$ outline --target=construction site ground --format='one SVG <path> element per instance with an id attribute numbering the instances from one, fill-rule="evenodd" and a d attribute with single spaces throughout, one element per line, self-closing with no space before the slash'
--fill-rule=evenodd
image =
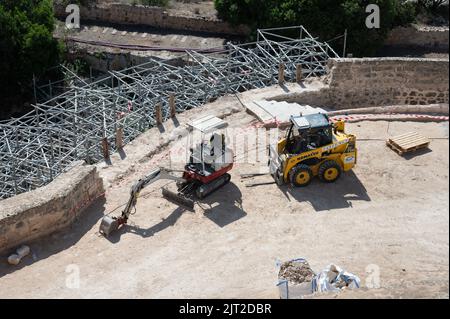
<path id="1" fill-rule="evenodd" d="M 316 273 L 332 262 L 361 277 L 363 289 L 315 297 L 353 298 L 449 298 L 449 162 L 448 123 L 392 122 L 379 121 L 347 124 L 347 131 L 358 136 L 359 158 L 356 168 L 334 184 L 324 184 L 316 180 L 307 188 L 298 189 L 272 184 L 254 187 L 245 187 L 249 181 L 271 182 L 271 176 L 260 176 L 250 180 L 241 179 L 240 174 L 259 171 L 266 162 L 237 164 L 232 173 L 232 182 L 197 205 L 193 213 L 163 199 L 159 188 L 167 182 L 161 181 L 144 190 L 129 224 L 107 240 L 98 234 L 99 219 L 127 201 L 130 185 L 158 165 L 169 165 L 165 160 L 152 160 L 159 154 L 148 155 L 148 150 L 138 143 L 158 141 L 158 128 L 152 129 L 127 147 L 128 170 L 120 165 L 116 154 L 111 165 L 99 164 L 100 172 L 108 182 L 105 199 L 99 199 L 86 210 L 82 218 L 69 230 L 30 244 L 33 253 L 18 266 L 9 266 L 3 257 L 0 265 L 0 298 L 278 298 L 276 261 L 305 257 Z M 430 148 L 403 158 L 385 146 L 386 138 L 414 130 L 433 139 Z M 224 117 L 231 127 L 250 127 L 256 120 L 246 113 L 235 98 L 228 97 L 218 101 L 223 109 L 232 110 Z M 365 285 L 371 271 L 379 267 L 380 289 L 368 289 Z M 75 289 L 66 283 L 74 273 L 70 265 L 79 266 L 80 287 Z M 204 114 L 205 108 L 185 112 L 180 117 L 180 122 Z M 168 145 L 158 151 L 162 154 Z M 120 207 L 113 214 L 120 214 Z"/>

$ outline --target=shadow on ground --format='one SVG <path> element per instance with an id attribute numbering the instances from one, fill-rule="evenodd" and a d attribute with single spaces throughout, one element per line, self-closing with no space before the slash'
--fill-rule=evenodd
<path id="1" fill-rule="evenodd" d="M 74 245 L 100 220 L 104 216 L 106 199 L 103 197 L 98 199 L 85 209 L 80 218 L 67 228 L 45 237 L 34 241 L 28 244 L 31 249 L 31 253 L 27 256 L 16 266 L 12 266 L 7 263 L 7 257 L 9 254 L 2 256 L 0 264 L 0 278 L 46 258 L 65 250 Z M 9 253 L 13 253 L 12 249 Z"/>
<path id="2" fill-rule="evenodd" d="M 212 194 L 205 199 L 197 202 L 197 203 L 204 215 L 206 217 L 217 225 L 222 228 L 248 215 L 242 210 L 242 194 L 238 187 L 232 183 L 230 183 L 221 189 Z M 181 206 L 172 212 L 172 213 L 157 224 L 145 229 L 131 223 L 120 228 L 117 232 L 110 234 L 108 240 L 113 243 L 118 243 L 122 235 L 126 233 L 130 233 L 135 234 L 144 238 L 149 238 L 166 229 L 175 225 L 181 216 L 186 212 L 193 213 Z"/>
<path id="3" fill-rule="evenodd" d="M 432 150 L 428 148 L 424 148 L 413 152 L 404 154 L 405 155 L 401 155 L 404 159 L 409 160 L 413 159 L 420 156 L 428 154 L 432 152 Z"/>
<path id="4" fill-rule="evenodd" d="M 120 239 L 123 234 L 130 233 L 135 234 L 142 237 L 142 238 L 146 238 L 151 237 L 164 230 L 175 225 L 178 219 L 188 210 L 182 207 L 179 207 L 173 211 L 170 215 L 157 224 L 149 228 L 145 229 L 138 226 L 132 224 L 132 221 L 128 224 L 121 227 L 115 232 L 111 233 L 107 239 L 112 243 L 119 243 Z"/>
<path id="5" fill-rule="evenodd" d="M 323 183 L 316 177 L 309 186 L 304 188 L 296 188 L 288 186 L 282 186 L 281 189 L 287 198 L 290 199 L 289 195 L 296 200 L 300 202 L 309 202 L 314 209 L 318 212 L 336 209 L 348 208 L 352 207 L 352 201 L 371 201 L 366 189 L 354 172 L 350 171 L 351 172 L 344 173 L 339 180 L 334 183 L 330 184 Z"/>
<path id="6" fill-rule="evenodd" d="M 203 210 L 205 216 L 217 225 L 222 228 L 239 220 L 247 215 L 245 211 L 242 208 L 242 194 L 239 188 L 234 183 L 230 183 L 226 186 L 199 203 L 199 205 Z"/>

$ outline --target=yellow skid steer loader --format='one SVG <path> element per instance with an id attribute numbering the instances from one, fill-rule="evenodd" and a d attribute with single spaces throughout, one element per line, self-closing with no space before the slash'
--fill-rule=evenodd
<path id="1" fill-rule="evenodd" d="M 314 176 L 318 176 L 322 181 L 329 183 L 336 181 L 341 175 L 341 173 L 352 169 L 357 162 L 356 136 L 345 133 L 345 123 L 341 121 L 334 123 L 331 122 L 326 114 L 319 113 L 302 116 L 291 116 L 290 121 L 291 125 L 287 132 L 286 137 L 280 140 L 276 146 L 271 145 L 269 148 L 269 162 L 270 172 L 279 186 L 289 182 L 296 187 L 304 187 L 309 185 Z"/>

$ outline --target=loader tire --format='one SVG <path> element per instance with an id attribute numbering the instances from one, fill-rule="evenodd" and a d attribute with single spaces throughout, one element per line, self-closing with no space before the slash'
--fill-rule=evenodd
<path id="1" fill-rule="evenodd" d="M 326 183 L 332 183 L 336 181 L 341 176 L 342 170 L 340 165 L 335 161 L 326 161 L 320 166 L 318 174 L 320 179 L 320 180 Z"/>
<path id="2" fill-rule="evenodd" d="M 313 178 L 313 173 L 309 166 L 302 164 L 300 164 L 291 169 L 289 173 L 289 179 L 292 185 L 296 187 L 304 187 L 308 186 L 311 182 Z"/>

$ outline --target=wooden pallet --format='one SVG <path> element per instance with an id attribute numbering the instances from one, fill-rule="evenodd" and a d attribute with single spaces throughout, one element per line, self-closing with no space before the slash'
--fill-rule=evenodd
<path id="1" fill-rule="evenodd" d="M 418 134 L 417 132 L 410 132 L 405 134 L 404 134 L 388 139 L 386 143 L 388 147 L 395 151 L 400 155 L 407 153 L 413 152 L 423 148 L 427 148 L 431 141 L 427 138 Z"/>

